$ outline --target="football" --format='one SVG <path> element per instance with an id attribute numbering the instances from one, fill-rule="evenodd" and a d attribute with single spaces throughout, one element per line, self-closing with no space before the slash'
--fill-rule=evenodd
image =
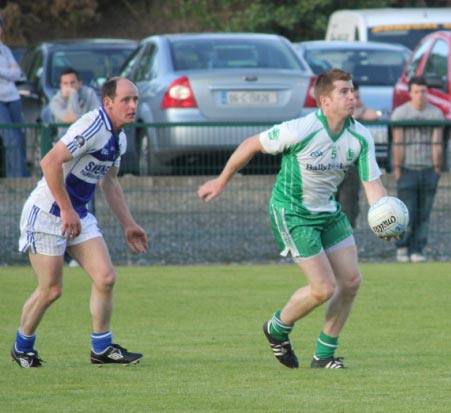
<path id="1" fill-rule="evenodd" d="M 407 228 L 409 221 L 409 213 L 405 204 L 398 198 L 390 196 L 385 196 L 378 200 L 369 208 L 368 215 L 368 223 L 373 232 L 379 237 L 395 237 L 401 235 Z"/>

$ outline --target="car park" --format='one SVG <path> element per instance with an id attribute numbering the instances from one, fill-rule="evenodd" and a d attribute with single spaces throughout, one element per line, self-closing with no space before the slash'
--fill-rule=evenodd
<path id="1" fill-rule="evenodd" d="M 276 35 L 248 33 L 200 33 L 196 34 L 176 34 L 151 36 L 142 40 L 139 46 L 122 68 L 121 75 L 126 76 L 137 84 L 140 95 L 137 120 L 141 125 L 129 131 L 128 150 L 124 160 L 136 167 L 136 172 L 142 175 L 174 173 L 180 165 L 198 167 L 205 162 L 219 166 L 223 165 L 224 155 L 228 154 L 245 138 L 267 127 L 263 126 L 300 116 L 317 106 L 310 92 L 314 78 L 286 38 Z"/>
<path id="2" fill-rule="evenodd" d="M 336 67 L 351 73 L 354 81 L 359 84 L 361 99 L 366 106 L 377 111 L 381 120 L 388 120 L 392 109 L 393 88 L 401 73 L 411 53 L 410 49 L 404 46 L 377 42 L 318 41 L 306 41 L 293 44 L 296 50 L 307 64 L 313 74 L 317 75 L 323 71 Z M 390 169 L 389 153 L 390 139 L 388 127 L 382 125 L 369 125 L 376 144 L 376 152 L 378 161 L 381 166 Z"/>

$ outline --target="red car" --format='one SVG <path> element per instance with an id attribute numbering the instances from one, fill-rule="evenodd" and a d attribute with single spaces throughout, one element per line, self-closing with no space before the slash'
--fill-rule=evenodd
<path id="1" fill-rule="evenodd" d="M 408 82 L 411 77 L 416 76 L 424 76 L 428 85 L 428 101 L 441 109 L 447 119 L 451 119 L 451 61 L 450 57 L 451 51 L 451 31 L 437 31 L 426 36 L 420 41 L 407 63 L 402 73 L 401 77 L 395 85 L 393 97 L 393 109 L 410 99 L 408 92 Z"/>

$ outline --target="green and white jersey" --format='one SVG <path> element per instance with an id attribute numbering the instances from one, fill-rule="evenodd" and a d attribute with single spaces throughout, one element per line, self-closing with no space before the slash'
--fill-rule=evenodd
<path id="1" fill-rule="evenodd" d="M 347 119 L 341 133 L 334 137 L 328 129 L 327 121 L 321 109 L 304 117 L 285 122 L 270 129 L 260 134 L 260 141 L 265 151 L 270 154 L 282 154 L 282 164 L 273 190 L 271 203 L 294 211 L 315 213 L 324 212 L 335 212 L 337 207 L 334 197 L 337 187 L 342 181 L 347 170 L 351 164 L 355 163 L 361 180 L 368 182 L 377 179 L 381 174 L 380 170 L 376 161 L 374 142 L 370 133 L 363 125 L 351 118 Z"/>

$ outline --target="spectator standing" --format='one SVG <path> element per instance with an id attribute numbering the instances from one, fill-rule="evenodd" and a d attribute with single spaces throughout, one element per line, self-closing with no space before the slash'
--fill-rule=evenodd
<path id="1" fill-rule="evenodd" d="M 336 195 L 336 199 L 341 205 L 343 211 L 350 221 L 352 228 L 356 227 L 357 218 L 360 212 L 359 205 L 360 181 L 356 167 L 352 164 L 348 170 L 343 181 L 339 186 Z M 359 86 L 356 82 L 353 82 L 354 87 L 355 105 L 355 109 L 352 117 L 357 120 L 361 120 L 374 121 L 379 119 L 379 115 L 377 111 L 366 107 L 361 100 Z"/>
<path id="2" fill-rule="evenodd" d="M 4 27 L 4 20 L 0 15 L 0 123 L 7 124 L 19 124 L 23 123 L 21 99 L 15 84 L 16 81 L 22 80 L 24 76 L 11 51 L 3 42 L 2 38 Z M 29 175 L 27 167 L 25 137 L 22 129 L 18 127 L 1 130 L 1 136 L 5 150 L 6 177 L 25 177 Z"/>
<path id="3" fill-rule="evenodd" d="M 427 260 L 423 252 L 427 242 L 430 216 L 441 172 L 443 149 L 442 145 L 443 133 L 441 127 L 425 126 L 419 126 L 393 127 L 393 151 L 394 173 L 397 185 L 398 197 L 406 204 L 410 214 L 410 222 L 407 230 L 396 243 L 397 251 L 397 261 L 402 262 L 422 262 Z M 410 100 L 394 110 L 391 120 L 396 121 L 407 121 L 444 120 L 441 110 L 427 102 L 427 85 L 424 77 L 411 77 L 408 85 Z"/>

